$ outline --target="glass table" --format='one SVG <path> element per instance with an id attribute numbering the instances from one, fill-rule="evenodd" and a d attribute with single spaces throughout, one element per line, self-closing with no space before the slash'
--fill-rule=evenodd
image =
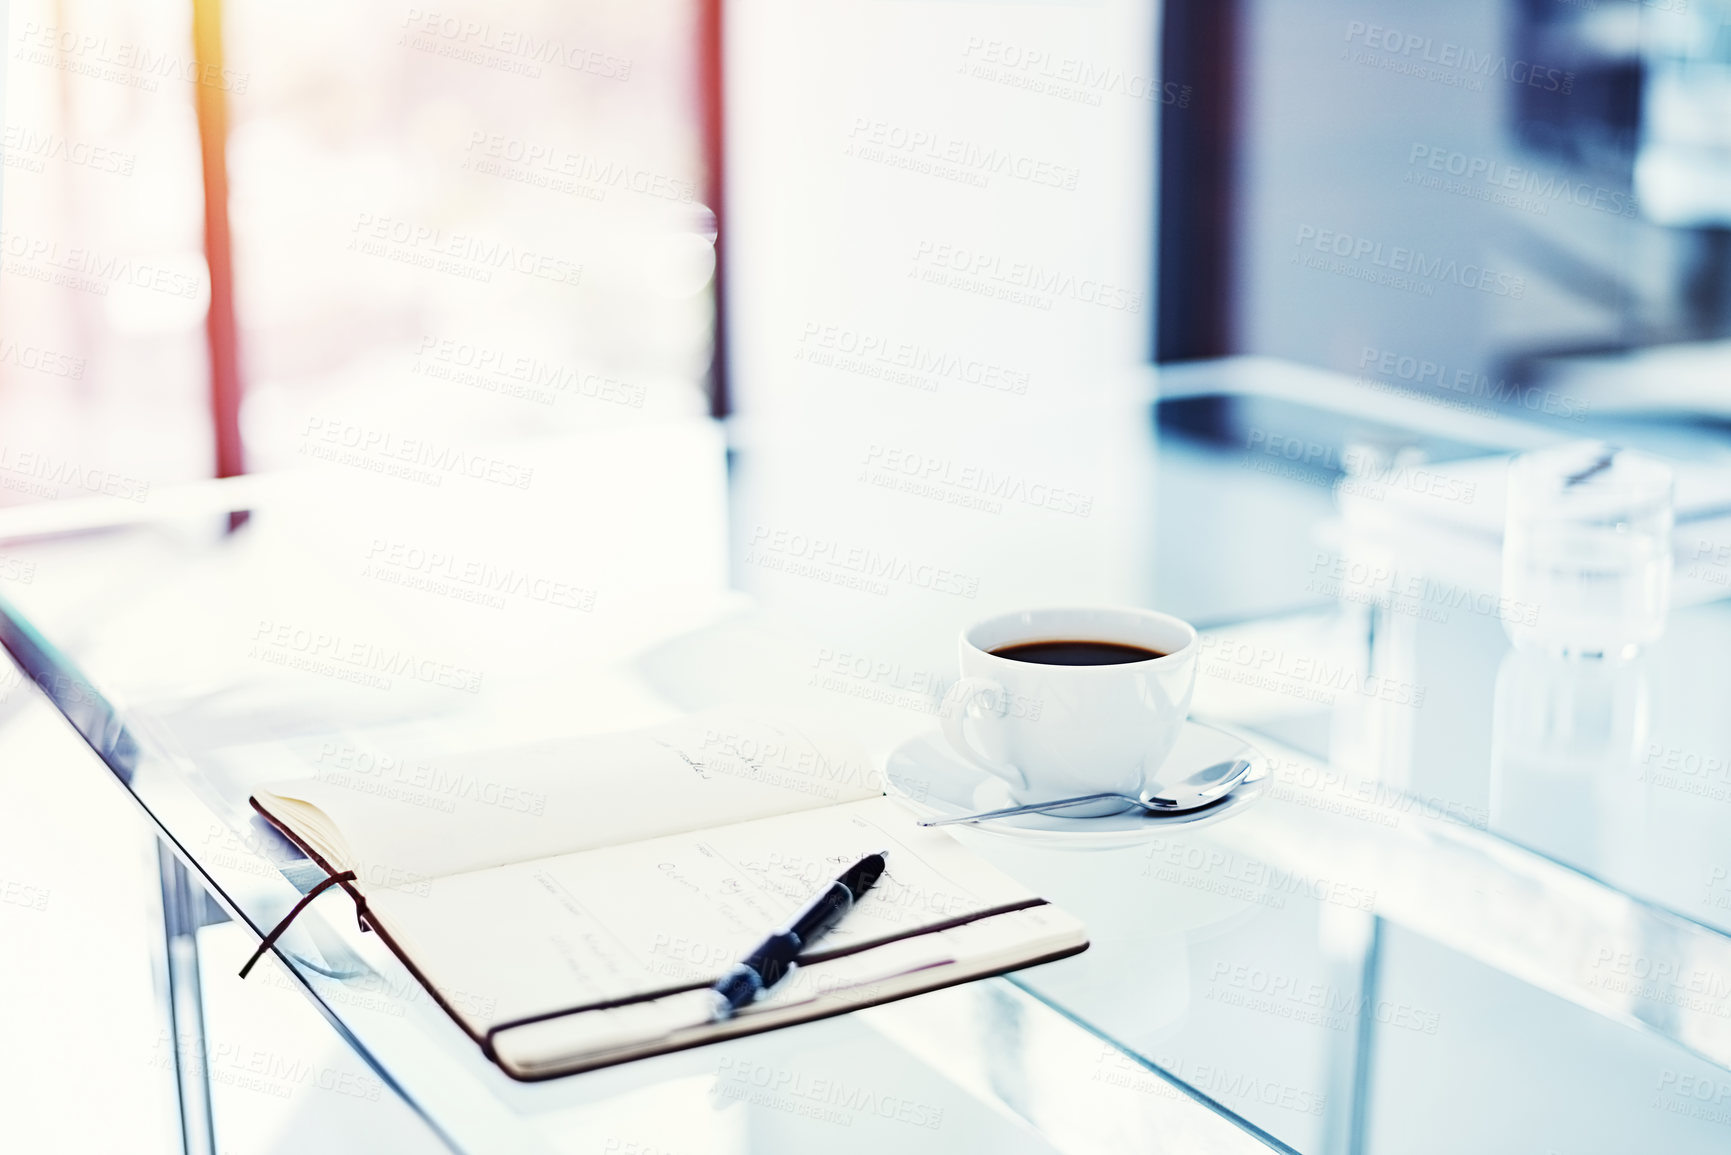
<path id="1" fill-rule="evenodd" d="M 1680 517 L 1678 601 L 1663 639 L 1630 662 L 1570 660 L 1511 649 L 1498 606 L 1491 499 L 1402 506 L 1385 472 L 1355 478 L 1342 464 L 1365 458 L 1459 464 L 1583 433 L 1488 418 L 1451 423 L 1419 400 L 1359 396 L 1345 380 L 1295 395 L 1269 367 L 1224 366 L 1126 390 L 1121 405 L 1063 419 L 1030 411 L 977 430 L 964 412 L 810 414 L 783 424 L 662 421 L 485 451 L 519 468 L 420 478 L 360 449 L 291 474 L 165 492 L 146 508 L 99 505 L 55 512 L 77 535 L 26 525 L 35 581 L 5 589 L 0 638 L 18 669 L 84 736 L 160 838 L 177 1074 L 187 1149 L 216 1150 L 208 1081 L 223 1074 L 203 1035 L 199 946 L 224 918 L 260 937 L 322 876 L 247 806 L 259 782 L 343 768 L 414 813 L 457 788 L 437 767 L 452 754 L 645 723 L 725 703 L 763 702 L 842 715 L 879 757 L 935 726 L 961 624 L 1014 605 L 1101 601 L 1153 605 L 1196 621 L 1204 649 L 1194 714 L 1255 740 L 1275 767 L 1266 795 L 1230 820 L 1085 853 L 969 828 L 957 837 L 1088 923 L 1093 944 L 1077 957 L 817 1023 L 541 1084 L 514 1083 L 495 1068 L 355 922 L 341 895 L 317 899 L 250 981 L 301 991 L 372 1073 L 359 1090 L 401 1098 L 451 1149 L 465 1152 L 841 1150 L 1448 1152 L 1722 1151 L 1731 1139 L 1731 723 L 1715 671 L 1731 635 L 1712 512 Z M 1354 575 L 1379 568 L 1425 578 L 1405 599 Z M 1713 446 L 1669 445 L 1710 472 Z"/>

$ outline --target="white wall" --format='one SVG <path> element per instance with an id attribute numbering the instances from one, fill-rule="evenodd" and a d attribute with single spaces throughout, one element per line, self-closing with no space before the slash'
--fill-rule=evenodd
<path id="1" fill-rule="evenodd" d="M 859 618 L 947 638 L 950 625 L 1005 607 L 1043 601 L 1147 601 L 1153 457 L 1146 378 L 1135 375 L 1150 350 L 1152 266 L 1159 4 L 1122 0 L 1080 5 L 744 1 L 728 6 L 728 185 L 724 219 L 734 407 L 757 429 L 755 474 L 736 493 L 737 584 L 816 619 Z M 830 535 L 849 546 L 908 558 L 977 579 L 977 593 L 958 597 L 898 586 L 876 596 L 751 565 L 749 536 L 761 527 Z M 1060 490 L 1092 501 L 1083 516 L 1017 500 L 969 506 L 974 478 L 988 474 L 1038 493 Z M 921 481 L 929 468 L 952 480 L 926 496 L 872 484 L 892 453 L 921 462 L 907 478 Z"/>

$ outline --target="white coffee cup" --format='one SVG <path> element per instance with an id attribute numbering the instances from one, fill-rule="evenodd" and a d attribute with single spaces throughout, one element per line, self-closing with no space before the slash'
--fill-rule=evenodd
<path id="1" fill-rule="evenodd" d="M 1183 768 L 1164 766 L 1188 715 L 1196 675 L 1198 646 L 1196 630 L 1179 618 L 1153 611 L 1125 608 L 1025 610 L 989 618 L 963 631 L 959 641 L 961 679 L 948 692 L 942 712 L 944 735 L 959 755 L 1007 783 L 1016 802 L 1031 802 L 1101 792 L 1140 795 L 1183 777 Z M 1113 664 L 1066 665 L 1020 660 L 991 652 L 1015 645 L 1051 641 L 1084 641 L 1114 643 L 1153 651 L 1163 656 Z"/>

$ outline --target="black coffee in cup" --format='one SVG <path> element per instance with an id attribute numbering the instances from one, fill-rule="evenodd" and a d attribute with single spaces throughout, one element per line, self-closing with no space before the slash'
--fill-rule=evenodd
<path id="1" fill-rule="evenodd" d="M 1089 666 L 1122 664 L 1149 660 L 1166 656 L 1163 652 L 1134 645 L 1112 642 L 1067 639 L 1014 643 L 989 650 L 993 655 L 1021 662 L 1073 666 Z"/>

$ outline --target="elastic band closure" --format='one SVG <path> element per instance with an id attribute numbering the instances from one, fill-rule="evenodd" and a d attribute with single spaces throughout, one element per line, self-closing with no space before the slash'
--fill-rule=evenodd
<path id="1" fill-rule="evenodd" d="M 939 933 L 975 922 L 1048 905 L 1047 900 L 1036 897 L 957 916 L 911 930 L 833 949 L 802 954 L 796 961 L 799 966 L 805 967 L 930 934 Z M 648 1002 L 713 986 L 714 979 L 667 987 L 634 995 L 593 1002 L 518 1018 L 486 1028 L 481 1044 L 490 1058 L 497 1058 L 493 1048 L 493 1037 L 505 1031 L 553 1019 Z"/>
<path id="2" fill-rule="evenodd" d="M 298 915 L 318 896 L 333 885 L 355 881 L 358 877 L 353 870 L 328 876 L 307 892 L 263 939 L 257 949 L 239 971 L 239 976 L 244 980 L 259 959 L 270 949 Z"/>

